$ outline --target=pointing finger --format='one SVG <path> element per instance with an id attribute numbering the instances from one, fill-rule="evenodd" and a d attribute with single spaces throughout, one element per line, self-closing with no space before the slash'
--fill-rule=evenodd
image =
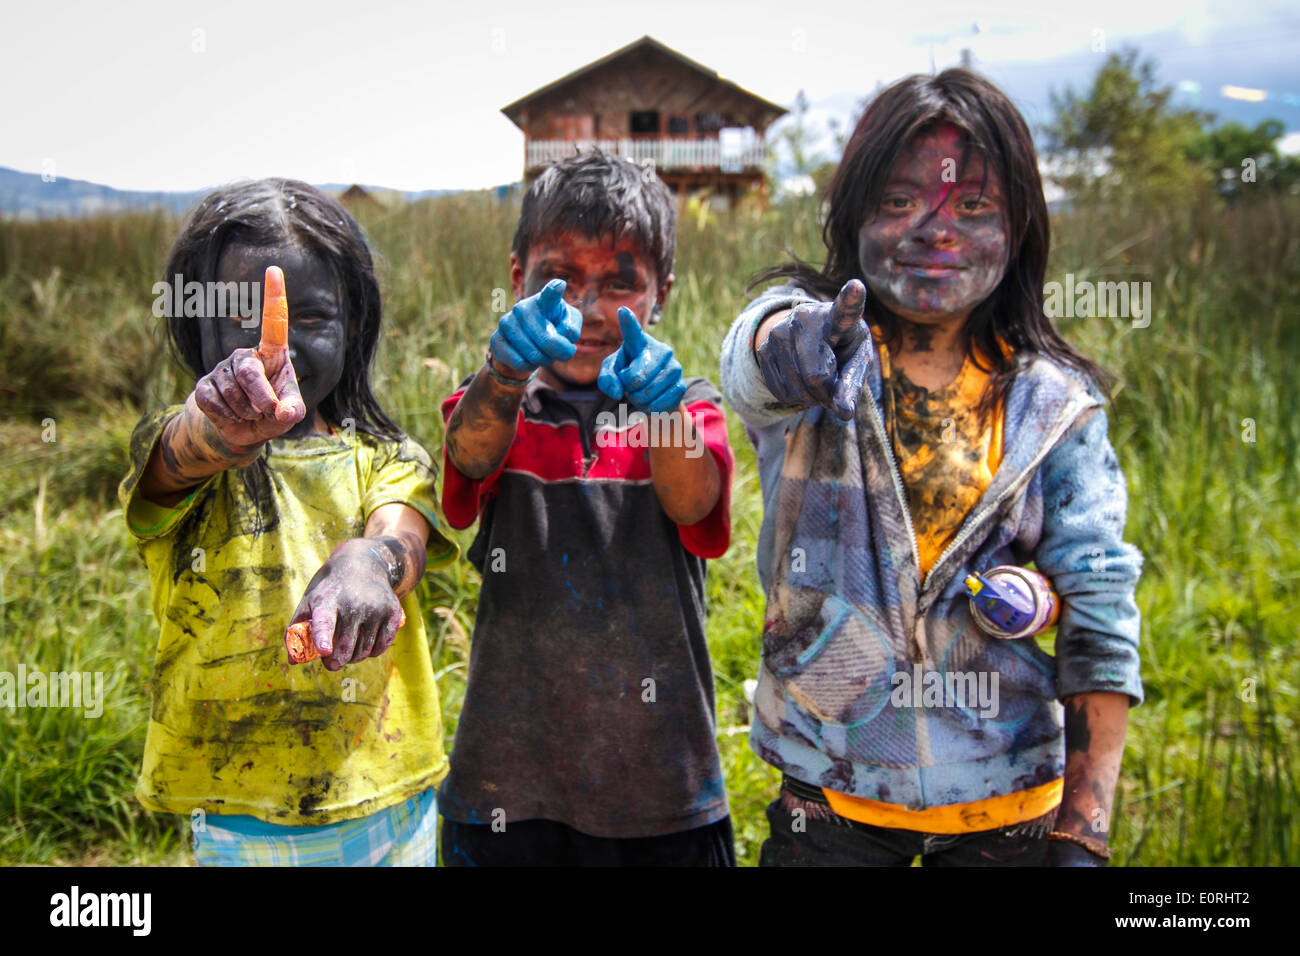
<path id="1" fill-rule="evenodd" d="M 862 282 L 856 279 L 851 279 L 844 285 L 834 301 L 832 308 L 831 334 L 829 338 L 832 344 L 837 344 L 855 331 L 863 319 L 866 297 L 866 289 Z"/>
<path id="2" fill-rule="evenodd" d="M 520 327 L 530 340 L 549 360 L 566 361 L 576 353 L 576 345 L 561 333 L 544 313 L 521 307 L 517 312 Z"/>
<path id="3" fill-rule="evenodd" d="M 623 337 L 623 343 L 622 348 L 629 361 L 639 355 L 645 346 L 646 338 L 642 327 L 633 312 L 625 307 L 620 307 L 618 311 L 619 324 Z"/>
<path id="4" fill-rule="evenodd" d="M 264 281 L 263 312 L 261 327 L 261 338 L 257 351 L 264 361 L 270 360 L 275 361 L 288 350 L 288 308 L 283 270 L 277 266 L 270 266 L 266 269 Z"/>
<path id="5" fill-rule="evenodd" d="M 562 301 L 564 292 L 567 286 L 566 280 L 561 279 L 551 279 L 538 295 L 538 304 L 542 315 L 549 320 L 556 318 L 557 305 Z"/>

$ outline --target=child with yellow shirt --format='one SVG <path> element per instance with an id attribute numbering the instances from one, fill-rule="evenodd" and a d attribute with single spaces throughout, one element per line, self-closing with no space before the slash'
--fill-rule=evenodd
<path id="1" fill-rule="evenodd" d="M 358 226 L 336 200 L 301 182 L 275 179 L 222 188 L 200 203 L 173 246 L 165 274 L 186 297 L 168 309 L 167 332 L 178 357 L 197 382 L 186 403 L 144 416 L 131 441 L 131 471 L 119 489 L 127 525 L 148 565 L 160 635 L 151 684 L 152 709 L 136 796 L 149 810 L 190 816 L 199 864 L 437 865 L 435 787 L 447 772 L 436 687 L 415 588 L 425 570 L 453 562 L 458 548 L 438 531 L 434 466 L 426 451 L 399 430 L 372 395 L 368 375 L 379 333 L 381 305 L 371 257 Z M 286 628 L 307 621 L 319 660 L 292 667 L 286 653 Z M 263 326 L 228 307 L 262 299 Z"/>

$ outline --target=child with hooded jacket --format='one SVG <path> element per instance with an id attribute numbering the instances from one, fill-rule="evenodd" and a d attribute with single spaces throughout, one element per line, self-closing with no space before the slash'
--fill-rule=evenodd
<path id="1" fill-rule="evenodd" d="M 767 808 L 771 833 L 762 850 L 763 865 L 837 864 L 940 865 L 1103 865 L 1129 706 L 1142 700 L 1137 648 L 1140 626 L 1134 592 L 1142 556 L 1124 540 L 1125 482 L 1108 437 L 1100 370 L 1063 340 L 1044 312 L 1041 294 L 1048 244 L 1047 216 L 1032 143 L 1022 117 L 1000 91 L 968 70 L 907 78 L 879 94 L 861 118 L 830 188 L 824 269 L 794 261 L 759 278 L 787 277 L 790 284 L 765 292 L 736 319 L 722 349 L 722 387 L 757 448 L 765 512 L 757 557 L 767 608 L 751 741 L 758 754 L 785 774 L 780 798 Z M 1054 659 L 1031 637 L 1010 641 L 982 632 L 972 617 L 963 583 L 969 573 L 1031 562 L 1052 581 L 1062 603 Z"/>

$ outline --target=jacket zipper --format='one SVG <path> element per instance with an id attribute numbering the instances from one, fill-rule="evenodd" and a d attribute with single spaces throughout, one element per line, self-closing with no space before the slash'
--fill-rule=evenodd
<path id="1" fill-rule="evenodd" d="M 1088 405 L 1081 409 L 1073 416 L 1056 427 L 1033 460 L 1025 468 L 1014 482 L 1007 486 L 997 498 L 978 513 L 958 534 L 935 561 L 925 579 L 925 583 L 920 590 L 923 595 L 928 585 L 934 578 L 934 573 L 946 558 L 970 537 L 976 529 L 1006 498 L 1017 490 L 1031 477 L 1033 472 L 1051 451 L 1062 434 L 1067 431 L 1082 413 L 1096 405 Z"/>

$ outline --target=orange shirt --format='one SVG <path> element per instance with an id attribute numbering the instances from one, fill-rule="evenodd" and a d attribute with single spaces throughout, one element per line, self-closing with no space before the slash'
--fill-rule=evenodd
<path id="1" fill-rule="evenodd" d="M 929 572 L 991 482 L 1002 458 L 1004 408 L 999 405 L 985 424 L 979 421 L 976 410 L 990 375 L 967 357 L 953 382 L 932 392 L 912 383 L 901 370 L 892 368 L 886 348 L 877 341 L 883 380 L 882 401 L 885 423 L 902 477 L 916 537 L 922 575 Z M 1034 788 L 972 802 L 914 810 L 899 805 L 823 790 L 833 810 L 842 817 L 877 826 L 933 833 L 965 833 L 999 828 L 1043 816 L 1062 801 L 1063 783 L 1060 779 Z"/>

